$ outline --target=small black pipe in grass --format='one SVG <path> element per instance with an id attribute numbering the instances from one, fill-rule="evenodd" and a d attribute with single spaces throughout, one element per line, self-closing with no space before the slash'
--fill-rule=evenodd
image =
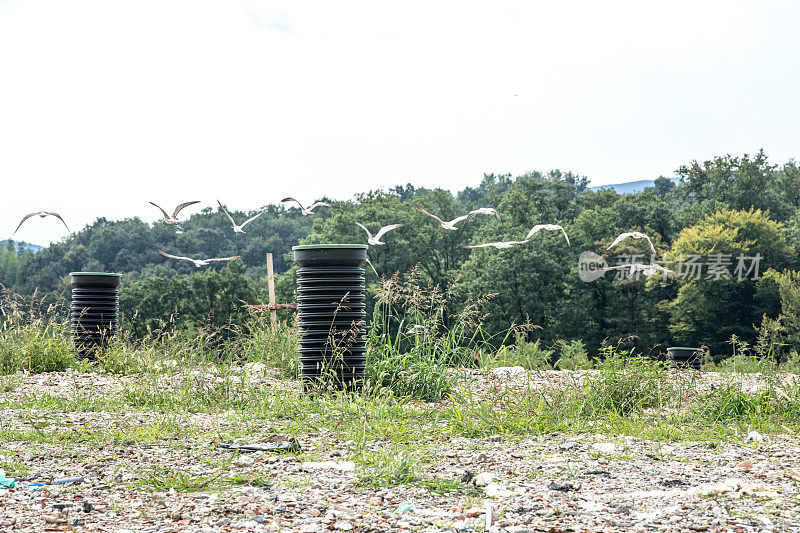
<path id="1" fill-rule="evenodd" d="M 667 347 L 667 360 L 672 368 L 692 368 L 696 370 L 700 370 L 702 363 L 702 358 L 703 352 L 702 348 L 684 347 Z"/>
<path id="2" fill-rule="evenodd" d="M 93 272 L 71 272 L 72 298 L 70 313 L 70 326 L 76 355 L 81 358 L 94 359 L 96 350 L 115 337 L 118 331 L 119 323 L 119 287 L 121 274 Z"/>
<path id="3" fill-rule="evenodd" d="M 366 323 L 364 270 L 362 266 L 366 260 L 367 245 L 353 244 L 322 244 L 318 245 L 303 245 L 293 247 L 294 261 L 300 267 L 297 272 L 298 300 L 298 337 L 302 377 L 305 391 L 317 384 L 323 384 L 346 390 L 362 390 L 366 360 L 366 348 L 365 327 Z"/>

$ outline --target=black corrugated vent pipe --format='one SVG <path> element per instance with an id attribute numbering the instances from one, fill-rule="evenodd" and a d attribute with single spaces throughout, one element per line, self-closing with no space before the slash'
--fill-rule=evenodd
<path id="1" fill-rule="evenodd" d="M 119 324 L 119 294 L 120 274 L 92 272 L 72 272 L 71 277 L 72 292 L 71 313 L 71 331 L 77 356 L 87 358 L 94 358 L 95 351 L 117 335 Z"/>
<path id="2" fill-rule="evenodd" d="M 701 348 L 683 347 L 667 347 L 667 360 L 672 368 L 692 368 L 696 370 L 701 370 L 703 350 Z"/>
<path id="3" fill-rule="evenodd" d="M 367 245 L 349 244 L 324 244 L 320 245 L 303 245 L 293 247 L 294 259 L 299 268 L 297 272 L 299 344 L 302 377 L 306 390 L 316 382 L 324 382 L 346 390 L 358 390 L 362 387 L 366 360 L 365 320 L 366 312 L 366 300 L 363 264 L 366 260 Z"/>

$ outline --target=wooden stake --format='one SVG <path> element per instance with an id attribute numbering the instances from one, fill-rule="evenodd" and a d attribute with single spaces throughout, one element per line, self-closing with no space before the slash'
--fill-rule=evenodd
<path id="1" fill-rule="evenodd" d="M 267 276 L 268 286 L 268 293 L 270 309 L 270 313 L 272 332 L 275 333 L 277 326 L 277 312 L 275 306 L 276 303 L 274 277 L 273 262 L 273 257 L 272 253 L 266 253 L 268 277 Z"/>

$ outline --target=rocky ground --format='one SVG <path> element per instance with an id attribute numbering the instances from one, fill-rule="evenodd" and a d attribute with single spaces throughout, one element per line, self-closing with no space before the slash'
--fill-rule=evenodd
<path id="1" fill-rule="evenodd" d="M 654 442 L 623 436 L 591 434 L 516 437 L 448 438 L 427 454 L 423 464 L 429 478 L 443 481 L 433 487 L 358 483 L 361 466 L 352 460 L 355 442 L 338 440 L 329 429 L 296 437 L 303 453 L 264 451 L 241 453 L 220 448 L 214 434 L 222 426 L 236 426 L 235 413 L 187 414 L 182 423 L 209 430 L 179 438 L 102 442 L 62 442 L 45 436 L 52 424 L 65 424 L 78 433 L 84 428 L 148 427 L 164 416 L 151 412 L 87 410 L 51 413 L 49 426 L 43 426 L 44 410 L 10 408 L 0 411 L 1 435 L 0 462 L 24 471 L 26 480 L 17 479 L 15 488 L 0 489 L 0 531 L 109 531 L 113 532 L 246 531 L 553 531 L 800 531 L 800 444 L 795 434 L 763 435 L 753 432 L 731 442 Z M 37 388 L 56 395 L 77 388 L 108 392 L 129 378 L 57 373 L 36 376 L 24 375 L 6 392 L 9 398 L 21 397 Z M 477 381 L 478 390 L 509 383 L 566 379 L 564 372 L 538 373 L 533 377 L 509 370 Z M 22 440 L 19 431 L 31 427 L 43 437 Z M 222 467 L 227 477 L 242 483 L 216 483 Z M 369 447 L 380 452 L 381 442 L 375 439 Z M 78 478 L 73 482 L 55 484 L 64 478 Z"/>

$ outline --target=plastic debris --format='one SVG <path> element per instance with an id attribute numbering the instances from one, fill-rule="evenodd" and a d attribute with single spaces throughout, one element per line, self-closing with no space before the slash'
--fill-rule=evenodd
<path id="1" fill-rule="evenodd" d="M 15 479 L 13 478 L 6 478 L 4 470 L 0 469 L 0 489 L 4 489 L 13 488 L 16 486 Z"/>
<path id="2" fill-rule="evenodd" d="M 513 491 L 509 490 L 505 485 L 494 482 L 492 482 L 486 485 L 485 491 L 486 495 L 493 498 L 498 497 L 509 497 L 513 495 Z"/>
<path id="3" fill-rule="evenodd" d="M 400 514 L 408 512 L 413 513 L 415 509 L 414 508 L 413 502 L 409 501 L 401 502 L 393 512 L 395 514 Z"/>
<path id="4" fill-rule="evenodd" d="M 51 507 L 58 510 L 63 510 L 65 509 L 74 507 L 76 505 L 73 503 L 62 503 L 58 502 L 60 503 L 53 503 L 52 502 Z"/>
<path id="5" fill-rule="evenodd" d="M 608 442 L 598 442 L 591 445 L 590 451 L 603 454 L 613 454 L 617 452 L 617 447 L 614 443 Z"/>
<path id="6" fill-rule="evenodd" d="M 85 481 L 84 477 L 70 477 L 58 479 L 53 481 L 53 484 L 58 485 L 62 485 L 76 483 L 82 483 Z"/>
<path id="7" fill-rule="evenodd" d="M 236 451 L 243 453 L 251 453 L 260 451 L 269 452 L 297 452 L 301 451 L 300 445 L 293 437 L 282 435 L 273 435 L 267 438 L 265 442 L 249 444 L 245 444 L 235 443 L 231 441 L 217 443 L 217 447 L 224 449 Z"/>
<path id="8" fill-rule="evenodd" d="M 494 474 L 490 472 L 483 472 L 474 477 L 473 482 L 476 486 L 485 486 L 494 481 L 496 478 Z"/>
<path id="9" fill-rule="evenodd" d="M 580 491 L 580 484 L 576 485 L 572 483 L 556 483 L 552 482 L 547 485 L 550 490 L 562 492 L 576 491 Z"/>
<path id="10" fill-rule="evenodd" d="M 763 435 L 756 431 L 750 431 L 746 436 L 744 440 L 745 443 L 754 442 L 760 444 L 764 442 L 764 438 Z"/>
<path id="11" fill-rule="evenodd" d="M 334 461 L 325 461 L 323 462 L 301 462 L 301 468 L 305 470 L 328 469 L 342 471 L 355 471 L 355 463 L 351 461 L 338 462 Z"/>

